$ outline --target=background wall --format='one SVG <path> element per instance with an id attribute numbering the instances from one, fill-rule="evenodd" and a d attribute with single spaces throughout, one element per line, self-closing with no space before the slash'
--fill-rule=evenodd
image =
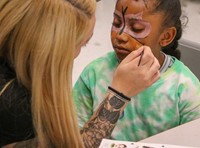
<path id="1" fill-rule="evenodd" d="M 83 48 L 82 49 L 81 53 L 74 63 L 73 78 L 73 85 L 83 69 L 90 61 L 107 53 L 108 52 L 113 50 L 112 47 L 110 39 L 110 33 L 113 16 L 115 1 L 116 0 L 101 0 L 101 1 L 97 3 L 97 7 L 96 18 L 97 19 L 93 37 L 92 38 L 89 42 L 87 46 Z M 180 47 L 182 54 L 182 60 L 196 75 L 200 80 L 200 77 L 200 37 L 200 0 L 181 0 L 181 1 L 183 8 L 183 14 L 187 16 L 189 20 L 188 24 L 187 25 L 184 29 L 183 35 L 181 40 L 180 43 Z"/>
<path id="2" fill-rule="evenodd" d="M 200 80 L 200 39 L 200 0 L 181 0 L 182 4 L 183 14 L 187 16 L 188 18 L 188 23 L 186 27 L 184 30 L 182 38 L 180 42 L 180 45 L 179 50 L 180 48 L 182 53 L 182 57 L 181 59 L 192 71 Z"/>

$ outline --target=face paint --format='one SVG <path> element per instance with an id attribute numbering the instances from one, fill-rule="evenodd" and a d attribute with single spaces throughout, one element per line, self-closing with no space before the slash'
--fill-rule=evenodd
<path id="1" fill-rule="evenodd" d="M 114 16 L 115 14 L 114 18 L 116 19 L 120 19 L 116 21 L 120 21 L 121 25 L 116 27 L 114 24 L 112 27 L 112 31 L 115 31 L 121 33 L 123 32 L 128 34 L 134 38 L 139 39 L 141 39 L 147 37 L 151 31 L 151 25 L 150 23 L 143 20 L 142 21 L 142 17 L 143 13 L 142 12 L 137 14 L 130 14 L 126 15 L 116 10 L 115 9 Z M 135 24 L 141 26 L 139 27 L 143 27 L 139 30 L 140 31 L 132 29 Z M 124 12 L 123 10 L 122 12 Z"/>
<path id="2" fill-rule="evenodd" d="M 125 24 L 126 21 L 125 18 L 125 14 L 128 8 L 127 6 L 124 10 L 122 6 L 122 11 L 123 23 L 124 21 L 123 26 L 120 32 L 118 33 L 121 35 L 123 33 L 126 26 L 125 27 L 126 22 Z"/>

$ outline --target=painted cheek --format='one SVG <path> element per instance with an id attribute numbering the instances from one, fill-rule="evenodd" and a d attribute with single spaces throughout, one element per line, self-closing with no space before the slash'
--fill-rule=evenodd
<path id="1" fill-rule="evenodd" d="M 116 42 L 116 39 L 118 32 L 114 31 L 111 31 L 111 41 L 113 46 L 115 46 Z"/>
<path id="2" fill-rule="evenodd" d="M 144 45 L 142 44 L 138 41 L 136 39 L 132 39 L 131 41 L 130 39 L 130 43 L 133 50 L 136 50 L 142 46 Z"/>

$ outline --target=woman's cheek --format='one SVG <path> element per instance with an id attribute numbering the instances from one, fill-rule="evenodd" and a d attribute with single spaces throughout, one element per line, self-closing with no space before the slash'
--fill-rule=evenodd
<path id="1" fill-rule="evenodd" d="M 77 48 L 74 53 L 74 59 L 77 58 L 81 51 L 81 48 Z"/>

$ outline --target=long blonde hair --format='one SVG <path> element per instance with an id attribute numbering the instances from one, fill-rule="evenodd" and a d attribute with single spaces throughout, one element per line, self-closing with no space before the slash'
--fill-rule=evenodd
<path id="1" fill-rule="evenodd" d="M 76 48 L 84 38 L 88 28 L 88 23 L 95 11 L 96 4 L 96 0 L 0 0 L 0 56 L 5 57 L 13 68 L 15 69 L 18 81 L 31 91 L 32 97 L 32 114 L 35 131 L 38 138 L 40 147 L 74 147 L 83 147 L 81 138 L 77 124 L 77 120 L 72 97 L 72 77 L 73 55 Z"/>

